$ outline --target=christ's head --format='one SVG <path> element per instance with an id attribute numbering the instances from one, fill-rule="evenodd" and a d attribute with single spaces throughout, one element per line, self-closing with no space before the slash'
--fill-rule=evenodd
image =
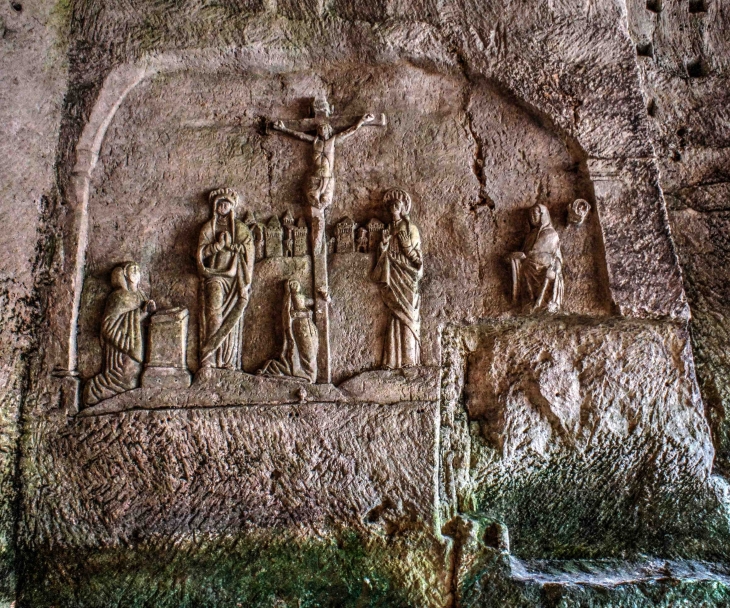
<path id="1" fill-rule="evenodd" d="M 328 123 L 325 122 L 318 125 L 317 130 L 317 134 L 320 138 L 325 140 L 330 139 L 333 133 L 332 126 Z"/>

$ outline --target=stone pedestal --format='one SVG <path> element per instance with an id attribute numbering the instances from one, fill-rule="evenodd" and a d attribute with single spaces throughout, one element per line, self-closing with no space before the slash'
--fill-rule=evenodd
<path id="1" fill-rule="evenodd" d="M 150 324 L 147 357 L 147 362 L 141 380 L 142 387 L 186 388 L 191 385 L 191 377 L 186 365 L 186 350 L 189 313 L 187 309 L 177 308 L 158 312 L 151 317 Z"/>

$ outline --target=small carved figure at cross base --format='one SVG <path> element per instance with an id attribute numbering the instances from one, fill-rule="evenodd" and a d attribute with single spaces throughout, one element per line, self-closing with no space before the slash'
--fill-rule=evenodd
<path id="1" fill-rule="evenodd" d="M 319 342 L 317 329 L 312 319 L 312 311 L 308 308 L 313 305 L 314 301 L 306 297 L 299 282 L 295 280 L 289 280 L 284 282 L 284 296 L 282 314 L 282 322 L 284 337 L 284 342 L 279 358 L 267 361 L 258 373 L 262 375 L 298 377 L 314 383 L 317 377 L 317 354 Z"/>
<path id="2" fill-rule="evenodd" d="M 564 291 L 563 260 L 558 233 L 553 226 L 546 205 L 537 204 L 529 209 L 529 220 L 531 228 L 521 251 L 513 252 L 508 258 L 512 268 L 512 299 L 517 304 L 522 296 L 530 300 L 532 312 L 545 307 L 545 298 L 550 288 L 550 295 L 546 307 L 548 313 L 556 313 L 561 309 Z"/>

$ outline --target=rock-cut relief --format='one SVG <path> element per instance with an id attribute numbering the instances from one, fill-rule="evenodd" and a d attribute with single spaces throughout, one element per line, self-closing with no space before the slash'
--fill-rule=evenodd
<path id="1" fill-rule="evenodd" d="M 560 246 L 560 238 L 552 223 L 547 206 L 537 203 L 529 211 L 530 231 L 521 250 L 510 254 L 509 259 L 512 270 L 512 297 L 515 304 L 527 302 L 532 312 L 545 309 L 550 313 L 556 313 L 561 309 L 564 293 L 563 258 Z"/>
<path id="2" fill-rule="evenodd" d="M 209 197 L 212 206 L 212 217 L 201 229 L 197 251 L 197 262 L 201 285 L 200 326 L 201 343 L 200 356 L 201 367 L 242 370 L 243 317 L 250 295 L 255 255 L 255 244 L 249 228 L 234 216 L 239 197 L 231 188 L 212 191 Z"/>
<path id="3" fill-rule="evenodd" d="M 375 339 L 369 346 L 373 362 L 360 370 L 364 382 L 399 382 L 399 374 L 376 372 L 371 366 L 392 370 L 421 366 L 421 281 L 424 269 L 420 230 L 411 220 L 412 198 L 405 190 L 395 188 L 385 192 L 382 202 L 390 223 L 374 218 L 359 226 L 349 215 L 332 227 L 333 248 L 326 247 L 325 210 L 332 204 L 335 191 L 335 147 L 365 126 L 386 126 L 385 115 L 332 119 L 329 103 L 321 99 L 313 101 L 313 118 L 296 121 L 275 121 L 270 128 L 312 144 L 313 168 L 302 192 L 311 223 L 300 216 L 297 220 L 291 210 L 259 220 L 251 209 L 238 219 L 239 194 L 232 188 L 215 189 L 207 195 L 211 216 L 199 230 L 195 255 L 198 279 L 198 353 L 200 389 L 205 383 L 222 381 L 234 391 L 245 391 L 264 382 L 288 379 L 331 386 L 328 309 L 330 302 L 327 255 L 340 254 L 350 276 L 381 295 L 383 322 L 387 318 L 382 353 L 377 353 Z M 111 280 L 116 290 L 110 295 L 101 325 L 105 356 L 102 371 L 86 384 L 83 401 L 89 406 L 135 388 L 186 389 L 192 384 L 186 363 L 188 310 L 180 307 L 160 312 L 150 320 L 148 337 L 141 321 L 155 309 L 139 289 L 140 273 L 137 264 L 129 263 L 115 269 Z M 262 343 L 276 345 L 266 361 L 243 364 L 256 358 L 249 349 L 256 349 Z M 277 285 L 283 286 L 283 297 L 279 302 L 272 288 Z M 135 399 L 129 398 L 118 406 L 127 408 Z M 246 312 L 252 299 L 257 302 L 251 313 Z M 240 382 L 228 372 L 241 372 Z M 275 310 L 281 325 L 269 314 Z"/>
<path id="4" fill-rule="evenodd" d="M 141 274 L 137 262 L 127 262 L 113 269 L 111 280 L 114 289 L 107 299 L 101 325 L 101 338 L 103 357 L 101 372 L 90 379 L 84 389 L 83 400 L 86 405 L 92 405 L 121 393 L 138 387 L 144 359 L 144 342 L 142 322 L 147 315 L 155 311 L 156 306 L 139 288 Z"/>
<path id="5" fill-rule="evenodd" d="M 312 144 L 312 169 L 305 187 L 306 199 L 312 215 L 312 237 L 314 253 L 321 251 L 325 230 L 324 212 L 333 202 L 335 188 L 335 158 L 336 146 L 355 134 L 361 127 L 375 121 L 374 114 L 365 114 L 353 125 L 339 133 L 335 133 L 332 123 L 329 119 L 332 114 L 332 109 L 326 99 L 318 98 L 312 101 L 312 110 L 317 122 L 303 121 L 293 129 L 280 120 L 274 122 L 271 128 L 282 133 Z M 307 130 L 314 130 L 315 134 L 308 133 Z"/>
<path id="6" fill-rule="evenodd" d="M 304 187 L 304 194 L 311 223 L 311 240 L 313 267 L 313 284 L 315 319 L 319 337 L 317 382 L 328 384 L 331 380 L 330 344 L 329 339 L 329 283 L 327 267 L 326 224 L 325 212 L 332 204 L 335 194 L 335 156 L 337 146 L 352 136 L 364 126 L 386 126 L 385 116 L 381 115 L 378 121 L 374 114 L 366 113 L 353 122 L 346 118 L 335 121 L 332 117 L 332 108 L 325 98 L 315 98 L 312 102 L 313 118 L 291 121 L 278 120 L 267 123 L 267 128 L 311 144 L 311 170 Z M 303 248 L 297 241 L 294 225 L 283 250 L 284 255 Z M 342 123 L 344 119 L 349 125 L 339 132 L 335 131 L 335 122 Z"/>
<path id="7" fill-rule="evenodd" d="M 305 295 L 299 282 L 295 280 L 289 280 L 284 283 L 284 297 L 282 309 L 282 324 L 284 331 L 284 341 L 281 353 L 278 359 L 269 360 L 259 371 L 260 375 L 281 376 L 288 376 L 305 379 L 315 383 L 317 375 L 317 355 L 319 343 L 317 329 L 312 318 L 312 312 L 309 307 L 314 306 L 314 301 Z"/>
<path id="8" fill-rule="evenodd" d="M 410 216 L 412 201 L 408 193 L 400 189 L 390 189 L 384 196 L 383 201 L 390 211 L 392 222 L 383 232 L 379 246 L 377 263 L 372 273 L 372 279 L 379 285 L 383 300 L 390 313 L 383 349 L 382 367 L 386 369 L 395 369 L 417 366 L 421 363 L 420 317 L 421 299 L 419 284 L 424 272 L 420 233 L 418 229 L 411 221 Z"/>
<path id="9" fill-rule="evenodd" d="M 579 226 L 583 224 L 589 213 L 591 208 L 590 204 L 584 199 L 579 198 L 573 201 L 568 207 L 568 213 L 567 218 L 569 224 L 573 224 Z"/>

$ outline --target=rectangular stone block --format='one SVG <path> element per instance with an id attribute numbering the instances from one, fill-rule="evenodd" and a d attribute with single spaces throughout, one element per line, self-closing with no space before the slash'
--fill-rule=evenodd
<path id="1" fill-rule="evenodd" d="M 54 490 L 45 494 L 37 509 L 39 526 L 50 526 L 42 534 L 68 546 L 91 546 L 127 538 L 135 529 L 145 536 L 180 534 L 235 533 L 252 527 L 305 530 L 342 526 L 382 535 L 389 528 L 432 530 L 438 497 L 436 485 L 439 403 L 411 402 L 392 405 L 321 403 L 125 412 L 111 415 L 78 418 L 72 432 L 53 437 L 53 462 L 40 473 Z M 90 526 L 78 526 L 78 513 L 84 513 Z"/>
<path id="2" fill-rule="evenodd" d="M 146 366 L 141 381 L 143 387 L 183 388 L 191 385 L 191 377 L 187 369 L 186 356 L 189 311 L 180 307 L 158 312 L 151 317 L 150 323 Z"/>

